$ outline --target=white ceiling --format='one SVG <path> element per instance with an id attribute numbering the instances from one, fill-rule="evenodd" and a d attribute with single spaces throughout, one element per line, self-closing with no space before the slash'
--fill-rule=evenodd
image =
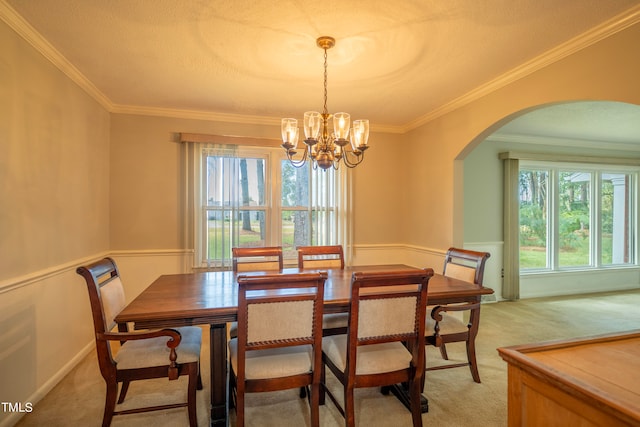
<path id="1" fill-rule="evenodd" d="M 337 45 L 328 51 L 328 111 L 348 111 L 354 119 L 369 118 L 373 129 L 401 132 L 411 128 L 488 86 L 533 64 L 559 47 L 589 42 L 589 37 L 627 17 L 640 15 L 640 0 L 326 0 L 322 1 L 294 0 L 269 1 L 251 0 L 0 0 L 5 3 L 5 18 L 14 11 L 13 26 L 47 40 L 39 48 L 70 63 L 76 79 L 83 80 L 112 111 L 184 115 L 189 114 L 255 123 L 279 123 L 279 117 L 302 117 L 303 111 L 323 109 L 323 51 L 314 44 L 319 35 L 335 36 Z M 592 115 L 599 109 L 591 105 L 568 104 L 554 109 L 561 117 L 537 111 L 529 124 L 523 119 L 512 123 L 509 131 L 517 133 L 540 122 L 560 133 L 570 133 L 568 119 L 582 121 L 585 110 Z M 629 106 L 635 125 L 615 138 L 639 137 L 640 110 Z M 617 104 L 607 104 L 607 129 L 621 131 L 618 114 L 609 113 Z"/>
<path id="2" fill-rule="evenodd" d="M 493 136 L 506 140 L 519 140 L 525 142 L 556 145 L 561 144 L 566 146 L 614 149 L 624 151 L 640 151 L 640 106 L 614 102 L 599 101 L 597 102 L 579 102 L 559 104 L 535 110 L 516 118 L 499 129 Z"/>

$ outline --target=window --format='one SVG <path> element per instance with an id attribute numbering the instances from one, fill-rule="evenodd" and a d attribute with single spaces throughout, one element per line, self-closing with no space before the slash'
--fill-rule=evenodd
<path id="1" fill-rule="evenodd" d="M 339 213 L 340 198 L 344 196 L 342 170 L 314 170 L 308 165 L 298 169 L 292 166 L 280 149 L 254 147 L 210 145 L 199 144 L 195 150 L 194 169 L 195 213 L 194 217 L 196 265 L 200 266 L 225 268 L 230 266 L 231 247 L 282 246 L 285 259 L 296 259 L 296 247 L 302 245 L 345 244 L 344 239 L 339 232 L 345 228 L 344 217 Z"/>
<path id="2" fill-rule="evenodd" d="M 314 170 L 310 167 L 295 168 L 288 160 L 284 159 L 279 162 L 282 180 L 281 193 L 281 243 L 285 254 L 290 253 L 292 258 L 296 258 L 295 247 L 303 245 L 329 245 L 338 243 L 337 226 L 337 202 L 340 189 L 337 185 L 337 172 L 332 169 L 326 171 Z"/>
<path id="3" fill-rule="evenodd" d="M 634 264 L 636 211 L 634 203 L 638 171 L 614 166 L 579 166 L 572 164 L 555 164 L 536 162 L 521 162 L 519 173 L 519 250 L 521 270 L 561 270 L 593 268 Z"/>
<path id="4" fill-rule="evenodd" d="M 233 246 L 265 246 L 268 239 L 268 221 L 271 216 L 271 211 L 268 207 L 265 191 L 265 169 L 268 157 L 248 156 L 230 156 L 219 153 L 209 153 L 205 151 L 203 155 L 204 168 L 202 177 L 205 197 L 202 201 L 204 228 L 204 239 L 205 249 L 204 254 L 206 263 L 227 258 Z"/>

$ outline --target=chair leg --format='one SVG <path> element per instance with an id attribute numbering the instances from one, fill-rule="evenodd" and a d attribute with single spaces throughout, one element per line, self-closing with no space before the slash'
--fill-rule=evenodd
<path id="1" fill-rule="evenodd" d="M 319 392 L 319 405 L 325 405 L 326 395 L 325 386 L 326 388 L 326 368 L 324 363 L 322 363 L 321 368 L 321 374 Z"/>
<path id="2" fill-rule="evenodd" d="M 319 418 L 319 405 L 320 395 L 319 397 L 321 387 L 319 383 L 314 383 L 316 384 L 312 384 L 310 392 L 310 403 L 309 401 L 311 412 L 311 427 L 319 427 L 320 423 Z"/>
<path id="3" fill-rule="evenodd" d="M 108 383 L 106 389 L 105 407 L 104 410 L 102 426 L 105 427 L 109 427 L 113 418 L 113 414 L 115 407 L 118 387 L 117 383 Z"/>
<path id="4" fill-rule="evenodd" d="M 128 380 L 124 380 L 122 384 L 122 385 L 119 398 L 117 402 L 119 404 L 123 403 L 129 387 L 130 383 L 130 381 Z"/>
<path id="5" fill-rule="evenodd" d="M 196 392 L 199 382 L 201 386 L 198 364 L 194 364 L 189 374 L 188 389 L 188 394 L 187 401 L 188 405 L 189 423 L 190 427 L 197 427 L 197 407 Z"/>
<path id="6" fill-rule="evenodd" d="M 244 385 L 237 381 L 236 384 L 236 405 L 235 403 L 236 411 L 236 427 L 244 427 L 244 411 L 245 407 L 244 396 Z"/>
<path id="7" fill-rule="evenodd" d="M 355 427 L 355 419 L 354 396 L 354 389 L 352 385 L 346 385 L 344 388 L 344 395 L 345 427 Z"/>
<path id="8" fill-rule="evenodd" d="M 235 373 L 234 375 L 232 368 L 229 373 L 228 397 L 228 403 L 229 409 L 232 409 L 236 407 L 235 403 L 237 392 L 236 394 L 236 390 Z"/>
<path id="9" fill-rule="evenodd" d="M 413 427 L 422 427 L 421 395 L 421 387 L 422 381 L 411 380 L 409 383 L 409 387 Z"/>
<path id="10" fill-rule="evenodd" d="M 439 347 L 441 355 L 443 359 L 448 360 L 448 357 L 445 344 L 443 342 Z"/>
<path id="11" fill-rule="evenodd" d="M 197 390 L 201 390 L 203 389 L 203 385 L 201 375 L 200 365 L 198 361 L 198 369 L 197 386 Z"/>
<path id="12" fill-rule="evenodd" d="M 473 378 L 476 383 L 481 383 L 476 359 L 475 348 L 475 340 L 467 340 L 466 344 L 467 350 L 467 355 L 471 372 Z"/>

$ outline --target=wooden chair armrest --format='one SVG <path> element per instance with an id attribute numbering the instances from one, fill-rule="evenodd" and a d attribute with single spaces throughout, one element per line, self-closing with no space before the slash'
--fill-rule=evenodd
<path id="1" fill-rule="evenodd" d="M 154 338 L 164 336 L 171 338 L 167 343 L 167 347 L 174 348 L 179 345 L 182 338 L 180 332 L 174 329 L 160 329 L 158 330 L 136 332 L 111 332 L 99 334 L 100 339 L 112 341 L 123 341 L 145 339 Z"/>
<path id="2" fill-rule="evenodd" d="M 466 311 L 480 308 L 480 303 L 465 303 L 463 304 L 455 304 L 449 305 L 435 306 L 431 311 L 431 317 L 437 322 L 442 321 L 442 312 L 455 312 Z"/>
<path id="3" fill-rule="evenodd" d="M 130 340 L 136 340 L 154 338 L 166 336 L 168 340 L 166 344 L 170 349 L 169 360 L 169 366 L 168 375 L 170 380 L 174 380 L 179 378 L 178 368 L 176 362 L 177 358 L 176 347 L 180 344 L 182 336 L 176 329 L 163 329 L 161 330 L 156 330 L 140 332 L 110 332 L 98 334 L 98 338 L 109 341 L 120 341 L 121 343 Z"/>

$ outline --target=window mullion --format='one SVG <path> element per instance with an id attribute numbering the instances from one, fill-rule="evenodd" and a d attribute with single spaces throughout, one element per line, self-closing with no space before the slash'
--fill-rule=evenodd
<path id="1" fill-rule="evenodd" d="M 548 251 L 549 263 L 550 270 L 557 270 L 559 265 L 559 191 L 559 169 L 551 169 L 550 172 L 551 185 L 549 185 L 550 193 L 550 205 L 548 215 L 548 225 L 550 228 L 548 233 L 549 237 Z"/>
<path id="2" fill-rule="evenodd" d="M 194 205 L 194 212 L 198 212 L 201 216 L 194 221 L 195 229 L 195 245 L 200 250 L 195 252 L 198 254 L 197 265 L 200 266 L 204 263 L 208 263 L 207 239 L 206 235 L 207 225 L 207 209 L 199 210 Z M 203 150 L 200 150 L 200 158 L 198 162 L 194 162 L 196 166 L 196 171 L 195 176 L 200 178 L 200 182 L 197 189 L 197 194 L 194 200 L 197 206 L 207 205 L 207 201 L 205 196 L 207 183 L 207 170 L 206 157 Z"/>
<path id="3" fill-rule="evenodd" d="M 316 181 L 314 177 L 314 171 L 312 167 L 309 167 L 307 170 L 308 177 L 307 182 L 308 202 L 304 209 L 307 220 L 306 223 L 307 230 L 306 231 L 306 236 L 308 236 L 308 240 L 307 244 L 312 245 L 315 240 L 315 235 L 313 234 L 317 229 L 313 223 L 313 215 L 312 213 L 317 204 L 316 199 L 317 195 L 315 189 Z"/>
<path id="4" fill-rule="evenodd" d="M 602 233 L 603 233 L 601 216 L 602 212 L 602 172 L 594 172 L 592 180 L 594 183 L 591 193 L 591 221 L 592 227 L 590 231 L 591 246 L 593 249 L 591 255 L 591 265 L 597 268 L 602 267 Z"/>
<path id="5" fill-rule="evenodd" d="M 269 199 L 266 206 L 268 213 L 270 232 L 270 245 L 275 246 L 282 246 L 282 182 L 281 176 L 282 174 L 282 168 L 281 157 L 276 155 L 269 155 L 269 159 L 267 163 L 269 172 L 268 176 L 269 182 L 265 184 L 265 190 L 269 187 Z"/>
<path id="6" fill-rule="evenodd" d="M 638 259 L 640 240 L 638 237 L 638 233 L 640 221 L 639 214 L 640 216 L 640 209 L 638 205 L 640 198 L 638 194 L 639 188 L 639 174 L 635 172 L 631 181 L 632 183 L 632 189 L 630 192 L 630 206 L 632 206 L 632 211 L 630 214 L 633 230 L 630 236 L 633 240 L 629 246 L 632 252 L 629 256 L 629 261 L 634 264 L 638 264 L 640 260 Z"/>

